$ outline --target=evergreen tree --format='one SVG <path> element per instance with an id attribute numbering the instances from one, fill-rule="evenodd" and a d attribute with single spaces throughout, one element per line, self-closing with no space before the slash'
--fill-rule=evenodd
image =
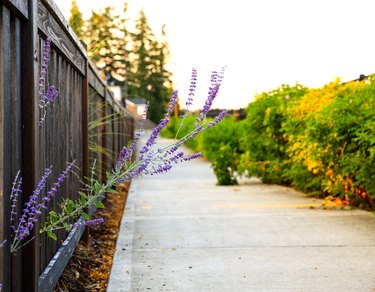
<path id="1" fill-rule="evenodd" d="M 129 44 L 131 41 L 129 33 L 126 27 L 127 20 L 124 16 L 127 11 L 127 4 L 125 3 L 122 16 L 115 14 L 112 7 L 107 7 L 96 12 L 92 12 L 92 15 L 86 23 L 86 32 L 84 39 L 88 45 L 89 55 L 96 64 L 99 69 L 103 72 L 108 79 L 116 84 L 122 85 L 126 82 L 127 71 L 129 73 L 131 64 L 129 60 Z"/>
<path id="2" fill-rule="evenodd" d="M 127 23 L 128 19 L 125 17 L 128 7 L 126 2 L 123 9 L 122 17 L 118 16 L 118 20 L 116 25 L 118 30 L 116 33 L 117 37 L 117 41 L 116 45 L 117 49 L 117 53 L 113 61 L 114 62 L 115 74 L 117 80 L 119 84 L 126 85 L 128 78 L 128 72 L 130 72 L 132 67 L 130 60 L 131 48 L 132 48 L 131 44 L 132 42 L 131 38 L 131 34 L 127 28 Z"/>
<path id="3" fill-rule="evenodd" d="M 71 8 L 70 13 L 71 15 L 68 21 L 69 24 L 75 33 L 78 37 L 78 38 L 82 38 L 83 33 L 82 28 L 83 30 L 84 23 L 83 19 L 82 14 L 79 10 L 76 0 L 72 0 L 71 5 L 72 5 Z"/>
<path id="4" fill-rule="evenodd" d="M 133 48 L 132 52 L 134 56 L 135 70 L 132 71 L 129 77 L 129 95 L 134 96 L 143 97 L 150 100 L 149 111 L 149 117 L 152 121 L 157 122 L 163 117 L 164 109 L 170 91 L 167 86 L 167 83 L 170 83 L 170 75 L 165 68 L 166 61 L 167 47 L 166 42 L 160 43 L 150 27 L 146 16 L 143 10 L 141 10 L 136 25 L 136 31 L 133 35 Z"/>
<path id="5" fill-rule="evenodd" d="M 127 25 L 128 20 L 125 16 L 127 11 L 127 4 L 125 4 L 121 16 L 114 14 L 113 8 L 108 7 L 92 13 L 91 17 L 86 21 L 82 38 L 87 43 L 89 55 L 96 64 L 99 69 L 103 72 L 109 81 L 114 83 L 123 87 L 123 92 L 125 97 L 134 98 L 144 98 L 150 101 L 149 112 L 149 117 L 152 121 L 157 122 L 163 117 L 164 109 L 171 92 L 171 73 L 166 70 L 166 65 L 169 55 L 169 51 L 164 28 L 162 32 L 162 41 L 159 41 L 150 27 L 146 15 L 142 9 L 136 22 L 135 32 L 129 32 Z"/>
<path id="6" fill-rule="evenodd" d="M 113 8 L 107 7 L 97 12 L 93 12 L 86 24 L 86 32 L 85 38 L 87 40 L 89 55 L 96 64 L 99 69 L 107 76 L 107 78 L 111 76 L 111 72 L 113 72 L 113 61 L 116 50 L 115 44 L 116 42 L 115 37 L 112 30 L 114 26 Z"/>

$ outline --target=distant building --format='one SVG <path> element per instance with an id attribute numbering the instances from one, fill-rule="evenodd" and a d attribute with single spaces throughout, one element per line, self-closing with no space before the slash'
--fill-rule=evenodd
<path id="1" fill-rule="evenodd" d="M 129 98 L 125 100 L 126 106 L 126 108 L 131 112 L 136 115 L 140 117 L 144 114 L 146 106 L 146 100 L 143 98 Z"/>
<path id="2" fill-rule="evenodd" d="M 121 104 L 122 100 L 122 90 L 121 86 L 111 85 L 113 86 L 109 86 L 109 89 L 113 92 L 115 100 L 119 101 Z"/>

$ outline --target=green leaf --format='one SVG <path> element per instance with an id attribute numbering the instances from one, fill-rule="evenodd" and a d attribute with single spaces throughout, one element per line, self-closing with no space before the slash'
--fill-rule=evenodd
<path id="1" fill-rule="evenodd" d="M 90 220 L 90 218 L 88 214 L 84 212 L 81 212 L 80 215 L 86 220 Z"/>
<path id="2" fill-rule="evenodd" d="M 70 216 L 73 211 L 74 211 L 75 207 L 75 205 L 73 201 L 69 199 L 66 202 L 66 210 L 68 215 Z"/>
<path id="3" fill-rule="evenodd" d="M 103 202 L 98 201 L 94 202 L 95 206 L 99 208 L 105 208 L 104 204 L 102 203 Z"/>
<path id="4" fill-rule="evenodd" d="M 55 240 L 57 240 L 57 236 L 52 232 L 53 231 L 47 230 L 47 236 Z"/>
<path id="5" fill-rule="evenodd" d="M 58 214 L 54 211 L 50 211 L 49 214 L 52 220 L 52 218 L 54 218 L 58 219 L 59 218 Z"/>
<path id="6" fill-rule="evenodd" d="M 66 222 L 62 222 L 63 225 L 66 230 L 70 231 L 72 228 L 72 226 Z"/>
<path id="7" fill-rule="evenodd" d="M 88 197 L 87 194 L 86 194 L 83 192 L 79 192 L 79 194 L 81 197 L 86 199 L 87 201 Z"/>
<path id="8" fill-rule="evenodd" d="M 94 185 L 94 190 L 96 194 L 99 194 L 101 189 L 101 184 L 100 183 L 96 181 Z"/>
<path id="9" fill-rule="evenodd" d="M 116 194 L 118 192 L 116 190 L 112 189 L 108 189 L 107 191 L 108 193 L 112 193 Z"/>

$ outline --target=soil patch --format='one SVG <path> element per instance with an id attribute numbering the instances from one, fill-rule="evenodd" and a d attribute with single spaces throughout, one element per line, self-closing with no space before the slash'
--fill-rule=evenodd
<path id="1" fill-rule="evenodd" d="M 129 187 L 129 183 L 118 186 L 116 194 L 109 193 L 103 201 L 105 208 L 95 212 L 92 218 L 103 218 L 105 222 L 97 226 L 90 227 L 88 244 L 83 237 L 75 249 L 72 257 L 69 262 L 59 280 L 54 290 L 55 292 L 88 291 L 93 292 L 102 291 L 106 291 L 110 274 L 117 239 L 122 216 L 125 205 Z"/>

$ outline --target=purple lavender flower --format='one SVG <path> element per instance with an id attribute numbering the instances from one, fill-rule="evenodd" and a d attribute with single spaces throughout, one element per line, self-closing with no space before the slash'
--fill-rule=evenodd
<path id="1" fill-rule="evenodd" d="M 129 150 L 124 146 L 121 150 L 119 154 L 119 156 L 115 166 L 116 171 L 117 170 L 121 168 L 127 159 Z"/>
<path id="2" fill-rule="evenodd" d="M 188 96 L 189 96 L 186 102 L 187 109 L 190 105 L 192 105 L 194 95 L 195 95 L 196 84 L 197 78 L 197 71 L 194 67 L 192 70 L 191 82 L 190 85 L 189 92 Z"/>
<path id="3" fill-rule="evenodd" d="M 227 110 L 224 110 L 218 114 L 214 119 L 215 120 L 207 124 L 206 128 L 211 128 L 219 122 L 222 121 L 225 116 L 227 112 Z"/>
<path id="4" fill-rule="evenodd" d="M 169 118 L 177 102 L 178 92 L 177 90 L 173 90 L 170 100 L 168 104 L 168 106 L 165 114 L 165 118 Z"/>
<path id="5" fill-rule="evenodd" d="M 181 157 L 182 158 L 184 155 L 184 153 L 182 152 L 180 152 L 170 158 L 170 162 L 171 161 L 175 163 L 177 163 Z"/>
<path id="6" fill-rule="evenodd" d="M 58 176 L 57 181 L 52 185 L 54 186 L 48 191 L 46 196 L 42 198 L 42 203 L 38 204 L 38 208 L 41 209 L 41 208 L 46 209 L 45 202 L 47 202 L 56 195 L 58 189 L 61 185 L 66 179 L 66 177 L 70 174 L 72 170 L 72 166 L 74 165 L 75 161 L 75 160 L 72 162 L 67 164 L 67 166 L 65 170 Z"/>
<path id="7" fill-rule="evenodd" d="M 58 97 L 59 93 L 54 86 L 50 86 L 48 89 L 47 94 L 45 96 L 46 101 L 47 105 L 49 103 L 53 103 L 57 97 Z"/>
<path id="8" fill-rule="evenodd" d="M 185 102 L 186 108 L 184 109 L 184 113 L 181 117 L 182 120 L 184 120 L 186 116 L 186 115 L 189 111 L 189 107 L 193 104 L 193 100 L 195 93 L 197 77 L 197 71 L 194 67 L 192 70 L 191 76 L 191 80 L 190 84 L 188 97 L 186 103 Z M 184 126 L 182 121 L 182 123 L 179 126 L 179 128 L 176 134 L 176 139 L 177 137 L 181 127 Z"/>
<path id="9" fill-rule="evenodd" d="M 169 151 L 170 154 L 174 153 L 179 147 L 180 146 L 175 145 L 171 147 Z"/>
<path id="10" fill-rule="evenodd" d="M 50 201 L 52 197 L 56 195 L 58 189 L 65 180 L 68 174 L 72 171 L 73 162 L 68 164 L 65 170 L 58 176 L 57 181 L 53 185 L 46 195 L 40 199 L 41 190 L 45 189 L 47 181 L 52 172 L 52 167 L 46 168 L 42 177 L 38 182 L 36 187 L 25 206 L 17 228 L 13 227 L 14 236 L 15 240 L 13 244 L 13 250 L 17 250 L 17 245 L 21 241 L 25 240 L 29 236 L 35 225 L 38 220 L 38 218 L 42 213 L 42 209 L 47 209 L 46 203 Z"/>
<path id="11" fill-rule="evenodd" d="M 47 76 L 49 59 L 51 46 L 51 39 L 47 38 L 44 45 L 41 68 L 40 69 L 39 80 L 38 85 L 39 83 L 39 105 L 41 112 L 41 117 L 38 122 L 38 126 L 42 126 L 45 120 L 47 112 L 47 107 L 55 101 L 59 94 L 59 93 L 54 86 L 50 86 L 46 92 L 46 78 Z"/>
<path id="12" fill-rule="evenodd" d="M 147 118 L 147 114 L 149 106 L 149 102 L 147 102 L 145 108 L 142 119 L 139 125 L 134 138 L 130 146 L 129 147 L 127 152 L 125 156 L 124 157 L 124 161 L 130 162 L 133 154 L 135 152 L 137 143 L 139 142 L 140 136 L 143 132 L 143 130 L 144 124 Z M 120 161 L 119 164 L 120 166 Z"/>
<path id="13" fill-rule="evenodd" d="M 140 165 L 133 171 L 129 174 L 128 179 L 135 177 L 139 175 L 144 171 L 146 170 L 152 159 L 153 158 L 149 156 L 144 159 L 140 159 Z"/>
<path id="14" fill-rule="evenodd" d="M 51 45 L 51 39 L 49 38 L 47 38 L 44 44 L 44 47 L 42 59 L 43 60 L 41 65 L 39 79 L 39 91 L 40 97 L 43 97 L 44 95 L 45 80 L 46 80 L 47 71 L 49 60 L 50 51 Z"/>
<path id="15" fill-rule="evenodd" d="M 46 184 L 48 178 L 52 172 L 52 167 L 46 168 L 42 177 L 38 182 L 36 187 L 33 192 L 33 194 L 29 197 L 29 201 L 25 205 L 21 218 L 20 218 L 18 227 L 15 233 L 15 238 L 20 241 L 24 240 L 28 236 L 32 230 L 36 221 L 37 223 L 36 217 L 40 215 L 37 209 L 38 203 L 38 199 L 42 190 L 45 188 Z"/>
<path id="16" fill-rule="evenodd" d="M 18 201 L 18 197 L 22 194 L 22 178 L 20 175 L 20 171 L 19 171 L 16 176 L 14 181 L 13 182 L 10 198 L 11 204 L 12 202 L 11 209 L 11 217 L 10 215 L 11 229 L 14 230 L 15 230 L 14 222 L 15 220 L 14 216 L 18 215 L 17 214 L 16 209 Z"/>
<path id="17" fill-rule="evenodd" d="M 149 138 L 143 147 L 141 148 L 140 153 L 141 154 L 140 158 L 144 157 L 143 156 L 143 154 L 147 153 L 150 149 L 155 143 L 162 129 L 165 128 L 169 121 L 169 118 L 165 118 L 160 121 L 160 122 L 152 131 L 152 132 Z"/>
<path id="18" fill-rule="evenodd" d="M 104 222 L 104 219 L 103 218 L 100 218 L 96 219 L 89 220 L 85 221 L 87 220 L 82 220 L 78 221 L 72 225 L 75 227 L 84 226 L 89 226 L 96 225 L 100 224 Z"/>
<path id="19" fill-rule="evenodd" d="M 186 161 L 190 161 L 190 160 L 202 157 L 202 153 L 198 152 L 198 153 L 191 154 L 183 157 L 183 160 Z"/>
<path id="20" fill-rule="evenodd" d="M 150 175 L 165 173 L 169 171 L 172 167 L 173 166 L 169 163 L 167 162 L 163 165 L 158 165 L 158 167 L 157 168 L 153 168 L 153 171 L 149 173 L 152 174 Z"/>
<path id="21" fill-rule="evenodd" d="M 219 91 L 223 77 L 224 71 L 225 71 L 225 67 L 223 67 L 219 75 L 216 71 L 212 71 L 211 80 L 211 85 L 209 88 L 208 97 L 204 105 L 202 110 L 201 110 L 199 118 L 197 118 L 197 123 L 202 122 L 206 117 L 206 116 L 212 105 L 212 103 L 216 97 Z"/>

